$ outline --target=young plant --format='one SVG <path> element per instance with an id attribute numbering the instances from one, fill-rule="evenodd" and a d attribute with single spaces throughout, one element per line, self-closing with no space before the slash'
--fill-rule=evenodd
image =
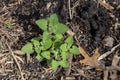
<path id="1" fill-rule="evenodd" d="M 12 27 L 12 23 L 8 22 L 9 23 L 5 23 L 4 26 L 7 28 L 11 29 Z"/>
<path id="2" fill-rule="evenodd" d="M 38 20 L 35 22 L 42 31 L 43 29 L 43 32 L 42 37 L 40 37 L 32 38 L 31 41 L 24 45 L 21 50 L 25 53 L 30 54 L 37 53 L 37 54 L 36 58 L 40 61 L 46 60 L 48 65 L 51 65 L 53 70 L 55 70 L 60 66 L 65 68 L 68 67 L 68 60 L 67 60 L 69 56 L 71 53 L 76 55 L 80 54 L 79 49 L 74 45 L 73 44 L 73 38 L 72 36 L 68 36 L 66 39 L 63 35 L 68 29 L 68 27 L 67 26 L 63 24 L 58 21 L 58 18 L 56 14 L 52 14 L 48 19 L 42 19 Z"/>

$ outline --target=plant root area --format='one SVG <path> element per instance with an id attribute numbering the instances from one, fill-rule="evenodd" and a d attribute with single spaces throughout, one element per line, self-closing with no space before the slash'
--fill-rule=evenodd
<path id="1" fill-rule="evenodd" d="M 0 80 L 120 80 L 120 0 L 0 0 Z M 55 71 L 52 70 L 51 67 L 46 64 L 46 61 L 39 62 L 36 58 L 36 54 L 28 55 L 30 54 L 24 54 L 21 50 L 22 46 L 32 39 L 32 38 L 37 36 L 42 35 L 42 32 L 35 23 L 35 21 L 39 19 L 47 18 L 54 13 L 58 14 L 59 20 L 59 21 L 65 24 L 70 28 L 70 32 L 67 33 L 71 34 L 74 33 L 74 40 L 75 40 L 74 44 L 78 46 L 80 50 L 81 55 L 70 55 L 69 59 L 68 60 L 69 64 L 69 68 L 62 68 L 60 67 Z"/>

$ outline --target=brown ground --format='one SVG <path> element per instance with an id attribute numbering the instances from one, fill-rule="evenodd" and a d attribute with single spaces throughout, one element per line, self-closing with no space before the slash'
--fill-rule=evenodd
<path id="1" fill-rule="evenodd" d="M 100 0 L 0 0 L 0 80 L 120 80 L 120 69 L 119 65 L 120 45 L 120 2 L 119 0 L 106 0 L 106 2 L 104 2 Z M 75 45 L 76 44 L 82 48 L 80 48 L 81 52 L 81 55 L 74 56 L 74 55 L 70 57 L 71 59 L 70 61 L 71 65 L 70 67 L 66 69 L 60 68 L 56 71 L 52 71 L 50 67 L 46 65 L 44 61 L 40 63 L 41 62 L 38 62 L 34 55 L 27 55 L 23 54 L 20 50 L 22 46 L 32 38 L 36 36 L 38 36 L 38 34 L 42 34 L 42 32 L 35 24 L 35 20 L 49 17 L 52 13 L 57 13 L 61 22 L 69 26 L 70 29 L 75 33 L 74 37 L 75 41 Z M 98 61 L 97 60 L 101 55 L 105 54 L 109 51 L 110 51 L 110 55 L 104 58 L 103 57 L 101 63 L 98 64 L 102 66 L 102 67 L 94 65 L 91 63 L 94 63 L 94 60 Z M 88 62 L 83 62 L 79 62 L 83 60 L 87 61 L 86 56 L 83 55 L 84 51 L 90 56 L 91 62 L 88 59 Z M 99 55 L 99 57 L 95 56 L 95 50 L 97 55 Z M 71 12 L 69 12 L 69 11 L 72 7 Z M 69 5 L 70 3 L 70 7 L 68 7 Z M 99 52 L 97 52 L 98 48 Z M 116 48 L 114 47 L 117 46 Z M 84 49 L 83 51 L 81 50 Z M 93 58 L 98 58 L 96 59 Z"/>

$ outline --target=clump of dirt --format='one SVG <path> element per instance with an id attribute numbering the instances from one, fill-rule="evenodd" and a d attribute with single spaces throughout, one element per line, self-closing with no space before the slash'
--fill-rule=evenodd
<path id="1" fill-rule="evenodd" d="M 37 30 L 39 30 L 35 24 L 35 20 L 43 18 L 47 18 L 49 16 L 54 13 L 59 13 L 60 10 L 61 12 L 62 2 L 63 1 L 56 1 L 58 0 L 54 1 L 55 0 L 51 1 L 47 0 L 48 1 L 32 0 L 27 1 L 29 0 L 25 0 L 23 1 L 18 5 L 16 9 L 13 13 L 13 17 L 17 17 L 16 18 L 21 26 L 23 27 L 25 31 L 40 32 Z M 46 6 L 48 5 L 49 7 Z"/>
<path id="2" fill-rule="evenodd" d="M 78 32 L 77 30 L 76 32 L 76 28 L 72 30 L 77 33 L 76 34 L 77 39 L 82 47 L 86 48 L 86 50 L 90 53 L 96 48 L 100 48 L 102 52 L 103 51 L 106 51 L 108 48 L 108 50 L 111 48 L 105 47 L 103 48 L 104 45 L 103 40 L 106 36 L 111 36 L 115 35 L 116 36 L 115 38 L 119 40 L 119 36 L 118 38 L 119 33 L 119 29 L 114 29 L 115 25 L 114 25 L 116 21 L 114 17 L 113 19 L 110 15 L 110 13 L 112 13 L 115 11 L 111 11 L 111 12 L 106 9 L 98 4 L 99 3 L 91 0 L 92 1 L 85 1 L 81 0 L 79 5 L 76 8 L 76 16 L 73 20 L 72 22 L 76 25 L 73 25 L 79 28 L 77 28 Z M 116 15 L 118 15 L 118 13 L 113 13 Z M 115 43 L 117 42 L 115 39 Z M 119 16 L 115 17 L 118 18 L 118 17 Z M 114 31 L 114 34 L 113 32 Z"/>

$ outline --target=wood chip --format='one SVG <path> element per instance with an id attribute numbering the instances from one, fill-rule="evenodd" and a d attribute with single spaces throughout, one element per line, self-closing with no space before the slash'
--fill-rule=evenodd
<path id="1" fill-rule="evenodd" d="M 2 63 L 6 63 L 5 62 L 7 59 L 7 57 L 3 57 L 5 58 L 0 59 L 0 64 Z"/>
<path id="2" fill-rule="evenodd" d="M 86 77 L 86 75 L 84 71 L 80 69 L 77 69 L 77 72 L 80 73 L 78 74 L 83 76 Z M 87 77 L 89 77 L 88 75 Z"/>
<path id="3" fill-rule="evenodd" d="M 119 60 L 120 62 L 120 57 L 118 55 L 114 55 L 112 62 L 112 65 L 113 69 L 118 70 L 120 71 L 120 66 L 118 66 Z"/>
<path id="4" fill-rule="evenodd" d="M 52 4 L 51 2 L 48 2 L 46 6 L 47 9 L 49 9 Z"/>
<path id="5" fill-rule="evenodd" d="M 75 77 L 71 76 L 73 77 L 66 77 L 66 79 L 64 80 L 76 80 Z"/>
<path id="6" fill-rule="evenodd" d="M 108 80 L 108 70 L 105 70 L 104 73 L 104 80 Z"/>
<path id="7" fill-rule="evenodd" d="M 75 33 L 70 30 L 68 30 L 67 33 L 68 34 L 72 36 L 74 36 Z"/>
<path id="8" fill-rule="evenodd" d="M 24 53 L 20 50 L 16 50 L 12 52 L 18 55 L 25 55 L 25 53 Z"/>
<path id="9" fill-rule="evenodd" d="M 109 13 L 110 17 L 115 18 L 115 15 L 113 13 Z"/>
<path id="10" fill-rule="evenodd" d="M 112 70 L 111 72 L 110 70 L 110 76 L 111 80 L 117 80 L 117 71 L 116 70 Z"/>

